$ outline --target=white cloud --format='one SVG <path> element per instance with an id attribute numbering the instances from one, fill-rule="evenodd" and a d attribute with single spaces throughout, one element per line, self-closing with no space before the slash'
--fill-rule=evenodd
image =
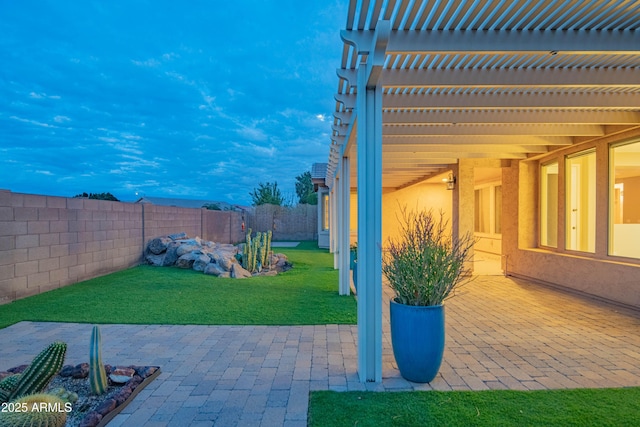
<path id="1" fill-rule="evenodd" d="M 61 99 L 61 97 L 57 95 L 47 95 L 46 93 L 42 92 L 43 93 L 30 92 L 29 96 L 33 99 L 46 99 L 44 98 L 59 100 L 57 99 Z"/>
<path id="2" fill-rule="evenodd" d="M 21 122 L 30 124 L 41 127 L 50 128 L 57 128 L 57 126 L 52 125 L 34 120 L 26 119 L 15 116 L 10 116 L 10 119 L 16 120 Z"/>
<path id="3" fill-rule="evenodd" d="M 58 123 L 62 123 L 71 121 L 71 119 L 69 117 L 60 115 L 58 115 L 54 117 L 54 121 Z"/>
<path id="4" fill-rule="evenodd" d="M 152 58 L 147 60 L 142 61 L 134 60 L 131 61 L 134 65 L 142 67 L 155 68 L 159 67 L 162 63 L 157 60 Z"/>
<path id="5" fill-rule="evenodd" d="M 268 137 L 266 133 L 260 129 L 255 127 L 243 126 L 236 132 L 242 137 L 254 141 L 266 141 Z"/>

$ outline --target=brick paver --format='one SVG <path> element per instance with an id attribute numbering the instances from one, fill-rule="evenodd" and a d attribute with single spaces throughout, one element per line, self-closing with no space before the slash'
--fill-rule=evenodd
<path id="1" fill-rule="evenodd" d="M 431 384 L 415 384 L 402 379 L 397 371 L 390 344 L 388 321 L 389 290 L 385 288 L 384 319 L 383 384 L 361 384 L 357 375 L 357 325 L 289 326 L 178 326 L 156 325 L 101 325 L 104 362 L 119 365 L 160 365 L 163 373 L 144 390 L 111 422 L 109 426 L 171 426 L 176 425 L 219 426 L 301 426 L 306 425 L 309 391 L 314 390 L 355 391 L 533 389 L 559 388 L 640 386 L 640 312 L 517 280 L 499 277 L 479 277 L 446 303 L 447 341 L 443 363 L 439 374 Z M 87 362 L 91 325 L 36 322 L 21 322 L 0 331 L 0 371 L 27 362 L 51 341 L 62 340 L 68 343 L 67 364 Z"/>

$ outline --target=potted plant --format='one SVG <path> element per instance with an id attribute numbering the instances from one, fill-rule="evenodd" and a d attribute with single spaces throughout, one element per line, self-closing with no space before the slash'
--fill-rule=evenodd
<path id="1" fill-rule="evenodd" d="M 400 210 L 400 231 L 398 237 L 389 239 L 383 255 L 383 272 L 387 278 L 395 294 L 390 303 L 390 318 L 393 352 L 401 375 L 409 381 L 423 383 L 432 381 L 438 373 L 444 351 L 445 331 L 444 300 L 451 296 L 467 274 L 467 261 L 475 240 L 468 234 L 454 241 L 448 230 L 448 222 L 441 211 L 439 218 L 434 218 L 432 210 L 410 211 L 405 207 Z"/>

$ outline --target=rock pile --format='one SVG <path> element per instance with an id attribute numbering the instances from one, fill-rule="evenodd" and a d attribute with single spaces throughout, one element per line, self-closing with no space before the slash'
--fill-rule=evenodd
<path id="1" fill-rule="evenodd" d="M 241 258 L 242 250 L 241 245 L 223 244 L 203 240 L 198 237 L 188 239 L 186 232 L 153 238 L 147 245 L 145 252 L 145 259 L 148 264 L 155 266 L 175 266 L 181 268 L 189 268 L 219 277 L 245 278 L 257 275 L 275 275 L 279 272 L 286 271 L 293 267 L 288 261 L 286 255 L 279 253 L 270 255 L 270 267 L 264 268 L 258 273 L 252 273 L 243 268 L 237 258 Z"/>

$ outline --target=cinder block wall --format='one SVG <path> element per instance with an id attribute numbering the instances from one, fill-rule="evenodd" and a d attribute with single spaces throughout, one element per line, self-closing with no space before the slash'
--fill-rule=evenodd
<path id="1" fill-rule="evenodd" d="M 317 206 L 313 205 L 301 204 L 294 207 L 285 207 L 265 204 L 256 206 L 252 212 L 247 215 L 247 226 L 251 228 L 254 232 L 271 230 L 273 233 L 273 240 L 317 240 Z"/>
<path id="2" fill-rule="evenodd" d="M 23 194 L 0 190 L 0 304 L 136 265 L 141 260 L 142 226 L 141 206 L 116 202 Z"/>
<path id="3" fill-rule="evenodd" d="M 183 208 L 163 206 L 159 206 L 148 204 L 142 204 L 143 208 L 144 228 L 144 243 L 156 237 L 182 232 L 186 232 L 189 237 L 203 237 L 202 222 L 202 209 Z"/>
<path id="4" fill-rule="evenodd" d="M 239 212 L 225 211 L 201 210 L 202 214 L 202 228 L 203 230 L 201 235 L 203 239 L 210 241 L 225 243 L 237 243 L 242 241 L 246 238 L 242 229 L 242 216 Z"/>
<path id="5" fill-rule="evenodd" d="M 137 204 L 73 198 L 67 198 L 16 193 L 0 189 L 0 304 L 134 266 L 141 262 L 145 244 L 151 239 L 163 235 L 185 232 L 191 237 L 197 236 L 220 243 L 235 243 L 245 239 L 241 229 L 242 217 L 240 213 Z"/>

